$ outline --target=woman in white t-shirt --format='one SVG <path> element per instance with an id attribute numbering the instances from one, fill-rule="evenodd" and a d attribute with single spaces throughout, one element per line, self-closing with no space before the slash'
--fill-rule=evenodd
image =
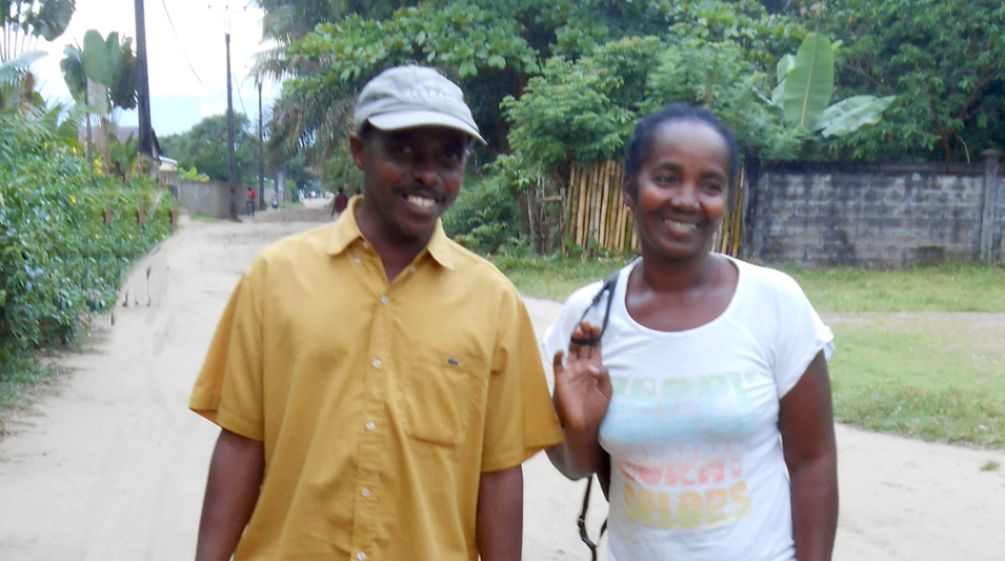
<path id="1" fill-rule="evenodd" d="M 835 441 L 827 363 L 834 339 L 794 280 L 783 273 L 710 251 L 737 171 L 737 145 L 732 133 L 711 113 L 701 108 L 672 104 L 640 122 L 626 152 L 624 192 L 640 238 L 641 257 L 620 271 L 603 294 L 599 282 L 575 291 L 546 337 L 547 352 L 554 357 L 556 406 L 564 426 L 566 442 L 548 452 L 554 465 L 573 480 L 610 467 L 609 561 L 821 561 L 831 559 L 838 511 Z"/>

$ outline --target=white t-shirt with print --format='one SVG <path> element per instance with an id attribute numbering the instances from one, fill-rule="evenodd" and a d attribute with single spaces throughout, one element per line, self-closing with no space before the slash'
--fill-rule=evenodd
<path id="1" fill-rule="evenodd" d="M 601 445 L 612 455 L 608 561 L 789 561 L 794 560 L 789 485 L 777 423 L 780 399 L 794 386 L 819 351 L 830 357 L 833 338 L 794 279 L 781 272 L 730 258 L 739 271 L 737 288 L 725 311 L 707 324 L 681 332 L 660 332 L 638 324 L 628 315 L 624 301 L 628 275 L 635 262 L 622 269 L 615 289 L 608 326 L 601 341 L 604 363 L 613 379 L 614 395 L 600 432 Z M 571 331 L 603 283 L 597 282 L 578 290 L 568 299 L 558 321 L 545 335 L 546 357 L 567 348 Z M 606 302 L 606 295 L 589 313 L 588 320 L 599 325 Z"/>

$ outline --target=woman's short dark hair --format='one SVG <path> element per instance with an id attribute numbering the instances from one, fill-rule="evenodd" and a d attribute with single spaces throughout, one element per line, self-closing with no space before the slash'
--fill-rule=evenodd
<path id="1" fill-rule="evenodd" d="M 729 175 L 728 180 L 731 190 L 737 175 L 739 157 L 737 141 L 731 130 L 706 108 L 678 103 L 672 103 L 643 118 L 637 125 L 632 138 L 626 148 L 624 165 L 625 187 L 632 200 L 636 198 L 638 190 L 637 176 L 652 147 L 656 129 L 661 125 L 668 122 L 693 121 L 706 124 L 719 133 L 727 144 L 729 163 Z"/>

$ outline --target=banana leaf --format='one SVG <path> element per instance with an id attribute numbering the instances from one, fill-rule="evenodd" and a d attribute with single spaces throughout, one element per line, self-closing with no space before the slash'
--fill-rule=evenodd
<path id="1" fill-rule="evenodd" d="M 797 52 L 795 64 L 786 77 L 782 100 L 784 120 L 788 125 L 809 130 L 814 128 L 831 100 L 834 82 L 834 55 L 830 41 L 824 34 L 810 33 L 805 39 Z"/>
<path id="2" fill-rule="evenodd" d="M 785 87 L 785 82 L 788 75 L 795 66 L 796 57 L 790 54 L 786 54 L 780 58 L 776 66 L 777 86 L 773 89 L 770 102 L 771 104 L 780 108 L 782 107 L 782 99 Z"/>
<path id="3" fill-rule="evenodd" d="M 851 133 L 863 126 L 878 123 L 884 110 L 895 100 L 896 96 L 878 97 L 870 95 L 861 95 L 848 98 L 827 108 L 813 130 L 821 131 L 823 137 L 842 136 Z"/>

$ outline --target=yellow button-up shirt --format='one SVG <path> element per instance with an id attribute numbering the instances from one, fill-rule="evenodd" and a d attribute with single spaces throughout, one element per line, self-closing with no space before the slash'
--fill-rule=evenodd
<path id="1" fill-rule="evenodd" d="M 449 240 L 439 226 L 426 249 L 390 284 L 378 256 L 360 232 L 352 212 L 345 212 L 336 223 L 282 240 L 263 251 L 240 281 L 222 317 L 191 398 L 190 407 L 229 431 L 264 442 L 265 476 L 258 502 L 235 555 L 242 561 L 318 560 L 387 561 L 418 560 L 476 560 L 475 522 L 480 473 L 514 467 L 534 453 L 561 441 L 562 434 L 549 397 L 534 333 L 518 291 L 491 264 Z"/>

